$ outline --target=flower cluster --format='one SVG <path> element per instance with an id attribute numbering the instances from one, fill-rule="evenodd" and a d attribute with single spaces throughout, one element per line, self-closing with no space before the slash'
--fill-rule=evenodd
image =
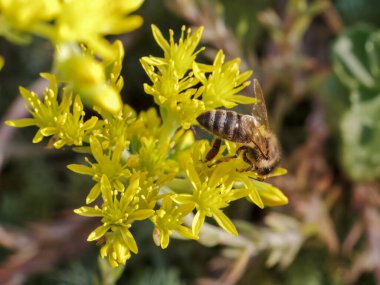
<path id="1" fill-rule="evenodd" d="M 253 72 L 247 71 L 241 74 L 239 70 L 240 66 L 240 61 L 238 58 L 225 63 L 223 51 L 218 52 L 212 65 L 202 64 L 195 62 L 196 57 L 203 49 L 196 50 L 202 34 L 202 28 L 200 28 L 192 34 L 188 28 L 185 37 L 185 27 L 182 27 L 182 34 L 177 44 L 174 39 L 174 32 L 170 29 L 170 41 L 167 42 L 157 27 L 152 25 L 153 35 L 157 42 L 164 52 L 164 57 L 157 57 L 151 56 L 141 58 L 141 64 L 152 82 L 152 85 L 144 84 L 144 88 L 146 93 L 153 96 L 155 101 L 160 107 L 161 114 L 165 114 L 163 120 L 173 120 L 187 130 L 194 123 L 197 116 L 206 111 L 220 107 L 231 108 L 235 106 L 239 103 L 246 104 L 255 103 L 253 98 L 238 95 L 236 94 L 251 83 L 247 80 Z"/>
<path id="2" fill-rule="evenodd" d="M 31 35 L 37 35 L 46 38 L 59 45 L 63 43 L 82 43 L 89 47 L 94 53 L 103 58 L 113 59 L 113 51 L 111 45 L 103 36 L 113 34 L 119 34 L 131 31 L 141 26 L 143 19 L 139 16 L 130 14 L 139 8 L 144 0 L 125 1 L 111 0 L 85 0 L 71 1 L 49 0 L 36 0 L 32 1 L 18 0 L 0 0 L 0 19 L 1 27 L 0 34 L 15 42 L 24 43 L 30 41 Z"/>
<path id="3" fill-rule="evenodd" d="M 91 106 L 99 106 L 111 112 L 116 113 L 122 109 L 122 103 L 119 92 L 123 83 L 117 79 L 121 66 L 121 62 L 124 55 L 122 46 L 119 42 L 111 43 L 104 37 L 107 35 L 118 34 L 134 30 L 142 25 L 142 19 L 139 15 L 130 15 L 141 6 L 143 0 L 128 1 L 108 0 L 79 0 L 75 1 L 41 0 L 28 1 L 22 0 L 0 0 L 0 35 L 16 43 L 27 43 L 31 40 L 31 36 L 39 36 L 48 40 L 55 46 L 54 63 L 55 72 L 59 81 L 68 83 L 73 90 L 82 97 L 83 102 Z"/>
<path id="4" fill-rule="evenodd" d="M 104 104 L 100 104 L 99 94 L 107 98 L 108 94 L 104 82 L 118 95 L 124 80 L 119 76 L 124 52 L 120 43 L 107 44 L 102 36 L 133 29 L 140 24 L 137 16 L 124 17 L 139 6 L 140 1 L 126 1 L 121 4 L 117 1 L 97 1 L 92 5 L 85 0 L 77 1 L 46 1 L 38 0 L 38 4 L 46 6 L 44 13 L 14 17 L 3 15 L 1 21 L 7 22 L 7 30 L 18 29 L 17 39 L 24 39 L 24 33 L 40 33 L 51 38 L 59 45 L 61 54 L 57 68 L 57 76 L 46 74 L 41 75 L 50 81 L 50 87 L 45 90 L 42 99 L 36 94 L 23 88 L 19 91 L 28 104 L 28 110 L 33 118 L 6 122 L 13 127 L 37 126 L 38 130 L 33 141 L 38 143 L 45 137 L 50 137 L 49 146 L 56 148 L 70 146 L 86 155 L 83 164 L 72 164 L 67 167 L 77 173 L 90 176 L 94 182 L 86 198 L 85 205 L 74 211 L 80 215 L 99 218 L 102 224 L 91 232 L 87 241 L 99 240 L 102 244 L 101 257 L 107 257 L 112 266 L 123 264 L 139 250 L 133 235 L 133 229 L 140 220 L 150 220 L 154 226 L 152 235 L 155 243 L 162 248 L 167 247 L 173 234 L 178 234 L 188 239 L 198 239 L 200 231 L 207 218 L 212 218 L 224 230 L 234 235 L 239 233 L 229 217 L 223 212 L 233 201 L 245 198 L 260 207 L 284 205 L 288 200 L 279 189 L 262 181 L 266 178 L 251 171 L 240 171 L 248 167 L 241 157 L 224 160 L 220 159 L 235 154 L 238 145 L 230 142 L 224 144 L 211 165 L 205 158 L 212 145 L 206 140 L 196 141 L 190 126 L 197 124 L 196 118 L 203 112 L 221 107 L 231 108 L 239 104 L 253 104 L 255 99 L 237 94 L 249 84 L 250 71 L 239 73 L 239 58 L 225 62 L 223 52 L 219 51 L 211 65 L 196 62 L 196 57 L 203 49 L 197 49 L 202 32 L 202 27 L 193 33 L 184 27 L 179 40 L 175 41 L 174 32 L 170 30 L 170 41 L 166 41 L 158 28 L 152 25 L 153 35 L 164 53 L 163 57 L 142 57 L 141 63 L 152 83 L 144 85 L 146 93 L 153 96 L 159 107 L 159 114 L 153 108 L 138 114 L 128 105 L 120 106 L 120 101 L 108 98 Z M 11 14 L 17 14 L 16 8 L 20 1 L 0 0 L 1 10 Z M 97 115 L 87 119 L 82 101 L 95 103 Z M 79 51 L 69 42 L 86 43 L 87 48 Z M 81 22 L 75 16 L 87 5 L 92 8 L 81 14 Z M 184 217 L 195 213 L 191 224 L 185 224 Z M 279 168 L 268 176 L 283 175 L 285 170 Z M 93 62 L 93 53 L 108 60 Z M 62 93 L 57 84 L 57 79 L 65 82 Z M 111 61 L 107 51 L 116 51 Z M 93 67 L 87 70 L 82 65 Z M 107 73 L 102 72 L 107 65 Z"/>
<path id="5" fill-rule="evenodd" d="M 85 113 L 83 109 L 83 105 L 79 96 L 76 96 L 73 101 L 72 93 L 63 92 L 61 100 L 58 102 L 58 88 L 55 76 L 51 74 L 42 74 L 42 77 L 50 80 L 50 87 L 46 89 L 43 95 L 43 102 L 40 98 L 39 95 L 20 86 L 20 93 L 28 104 L 29 106 L 28 110 L 32 117 L 23 119 L 16 121 L 9 121 L 8 125 L 15 127 L 37 126 L 39 129 L 33 139 L 34 144 L 42 141 L 43 137 L 53 137 L 50 141 L 52 146 L 59 149 L 65 145 L 74 145 L 79 146 L 83 144 L 83 139 L 90 130 L 94 128 L 99 118 L 94 116 L 84 122 L 84 117 Z"/>

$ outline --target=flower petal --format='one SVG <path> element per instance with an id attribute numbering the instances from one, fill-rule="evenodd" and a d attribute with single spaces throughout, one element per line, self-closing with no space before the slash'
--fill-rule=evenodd
<path id="1" fill-rule="evenodd" d="M 93 155 L 97 162 L 101 163 L 103 160 L 103 150 L 99 141 L 93 136 L 91 136 L 90 139 L 90 143 L 91 151 Z"/>
<path id="2" fill-rule="evenodd" d="M 91 203 L 95 200 L 97 199 L 100 194 L 101 190 L 100 188 L 100 184 L 98 183 L 96 183 L 92 188 L 86 198 L 86 204 L 90 204 Z"/>
<path id="3" fill-rule="evenodd" d="M 172 200 L 179 204 L 188 204 L 188 203 L 193 205 L 193 209 L 195 206 L 195 202 L 194 204 L 193 196 L 189 194 L 178 194 L 180 195 L 176 195 L 172 196 Z"/>
<path id="4" fill-rule="evenodd" d="M 83 129 L 88 130 L 94 128 L 97 122 L 98 122 L 98 118 L 94 116 L 92 117 L 84 123 L 83 128 Z"/>
<path id="5" fill-rule="evenodd" d="M 67 168 L 74 172 L 85 175 L 88 175 L 93 176 L 95 174 L 93 169 L 90 167 L 84 165 L 78 164 L 71 164 L 67 165 Z"/>
<path id="6" fill-rule="evenodd" d="M 164 249 L 168 247 L 170 239 L 170 234 L 168 230 L 161 230 L 160 235 L 160 244 L 162 249 Z"/>
<path id="7" fill-rule="evenodd" d="M 263 203 L 259 194 L 255 186 L 254 184 L 253 186 L 253 182 L 257 180 L 252 180 L 247 177 L 242 177 L 243 182 L 246 186 L 247 188 L 251 190 L 251 192 L 248 196 L 249 200 L 256 205 L 261 208 L 264 208 L 264 203 Z"/>
<path id="8" fill-rule="evenodd" d="M 156 25 L 151 25 L 151 27 L 154 38 L 157 43 L 162 49 L 165 53 L 169 52 L 170 48 L 170 46 L 169 44 L 163 36 L 161 32 Z"/>
<path id="9" fill-rule="evenodd" d="M 205 216 L 205 212 L 200 210 L 201 211 L 198 211 L 194 217 L 193 221 L 192 222 L 192 232 L 194 236 L 198 236 L 200 230 L 205 220 L 206 214 Z"/>
<path id="10" fill-rule="evenodd" d="M 26 119 L 13 120 L 5 121 L 5 124 L 12 127 L 19 127 L 17 128 L 32 126 L 37 124 L 35 119 L 33 118 L 24 118 Z"/>
<path id="11" fill-rule="evenodd" d="M 108 225 L 103 225 L 101 226 L 100 226 L 90 233 L 87 239 L 87 241 L 93 241 L 98 239 L 102 237 L 110 228 L 110 226 Z"/>
<path id="12" fill-rule="evenodd" d="M 125 228 L 124 228 L 120 230 L 120 231 L 124 240 L 128 247 L 133 253 L 137 254 L 138 252 L 138 248 L 135 240 L 133 236 L 129 230 Z"/>
<path id="13" fill-rule="evenodd" d="M 75 213 L 82 216 L 93 217 L 98 217 L 103 216 L 102 210 L 98 208 L 91 207 L 85 206 L 82 207 L 74 210 Z"/>
<path id="14" fill-rule="evenodd" d="M 193 234 L 192 230 L 184 226 L 180 225 L 174 230 L 178 233 L 184 237 L 188 239 L 197 239 L 195 240 L 199 239 L 199 237 Z"/>
<path id="15" fill-rule="evenodd" d="M 288 202 L 288 198 L 283 194 L 281 190 L 267 183 L 259 181 L 254 181 L 253 183 L 257 189 L 260 196 L 265 206 L 269 206 L 269 207 L 286 205 Z"/>
<path id="16" fill-rule="evenodd" d="M 218 224 L 220 226 L 225 230 L 230 233 L 236 236 L 238 236 L 238 233 L 235 226 L 232 222 L 222 211 L 218 210 L 214 210 L 213 213 L 213 217 Z"/>
<path id="17" fill-rule="evenodd" d="M 200 189 L 201 187 L 201 182 L 197 173 L 194 167 L 192 162 L 190 160 L 187 164 L 186 171 L 186 173 L 191 183 L 195 189 Z"/>
<path id="18" fill-rule="evenodd" d="M 152 216 L 155 212 L 156 211 L 148 209 L 144 209 L 142 210 L 138 210 L 132 213 L 129 217 L 131 221 L 136 220 L 143 220 L 147 219 Z"/>

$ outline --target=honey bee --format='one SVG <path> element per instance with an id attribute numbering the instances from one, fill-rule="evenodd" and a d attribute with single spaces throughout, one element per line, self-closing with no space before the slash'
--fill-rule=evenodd
<path id="1" fill-rule="evenodd" d="M 237 143 L 240 145 L 234 157 L 238 157 L 241 153 L 243 160 L 250 166 L 240 171 L 254 171 L 261 175 L 266 175 L 273 171 L 278 165 L 280 161 L 281 155 L 279 142 L 276 136 L 270 131 L 266 107 L 262 91 L 258 81 L 254 79 L 254 93 L 257 101 L 253 106 L 252 115 L 244 115 L 233 111 L 220 109 L 208 111 L 198 116 L 197 120 L 202 127 L 217 137 L 211 149 L 206 156 L 206 160 L 211 161 L 217 154 L 221 145 L 221 139 L 223 139 Z"/>

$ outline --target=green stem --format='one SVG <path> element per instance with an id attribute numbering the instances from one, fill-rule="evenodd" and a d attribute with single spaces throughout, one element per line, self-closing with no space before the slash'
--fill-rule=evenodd
<path id="1" fill-rule="evenodd" d="M 108 260 L 100 257 L 98 259 L 98 264 L 100 272 L 100 276 L 98 280 L 97 284 L 102 285 L 115 285 L 118 280 L 121 277 L 125 267 L 120 265 L 118 267 L 114 268 L 109 264 Z"/>

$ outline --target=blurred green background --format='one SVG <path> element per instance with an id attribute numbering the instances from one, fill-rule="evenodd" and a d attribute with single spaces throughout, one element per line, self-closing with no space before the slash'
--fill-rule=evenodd
<path id="1" fill-rule="evenodd" d="M 149 81 L 139 63 L 139 57 L 161 54 L 151 35 L 150 24 L 155 23 L 163 32 L 171 28 L 178 33 L 182 25 L 205 27 L 202 45 L 209 47 L 203 59 L 206 63 L 218 49 L 223 49 L 229 59 L 241 57 L 243 69 L 252 69 L 263 86 L 272 128 L 278 135 L 283 147 L 283 167 L 288 168 L 288 174 L 270 181 L 285 192 L 289 199 L 289 206 L 262 210 L 248 203 L 235 203 L 228 209 L 230 217 L 243 221 L 238 230 L 258 248 L 245 266 L 236 265 L 234 249 L 223 246 L 206 247 L 193 241 L 174 240 L 164 252 L 153 245 L 151 236 L 152 226 L 148 223 L 136 229 L 135 235 L 141 251 L 128 262 L 123 272 L 108 273 L 109 267 L 97 259 L 98 246 L 84 242 L 92 226 L 84 219 L 73 216 L 72 210 L 81 204 L 92 182 L 67 170 L 66 165 L 82 159 L 69 151 L 46 150 L 42 144 L 31 145 L 34 129 L 24 129 L 10 132 L 1 124 L 0 129 L 0 284 L 68 284 L 72 285 L 99 284 L 250 284 L 277 285 L 380 284 L 380 6 L 377 0 L 306 1 L 301 0 L 227 1 L 168 0 L 164 1 L 146 1 L 138 12 L 145 20 L 143 27 L 134 33 L 119 37 L 125 44 L 126 54 L 123 69 L 125 84 L 122 95 L 125 101 L 141 112 L 154 104 L 152 98 L 144 93 L 142 84 Z M 51 70 L 52 47 L 38 37 L 28 46 L 16 46 L 0 37 L 0 53 L 7 61 L 0 73 L 0 114 L 5 120 L 14 115 L 19 85 L 28 87 L 36 82 L 39 73 Z M 234 280 L 231 270 L 241 268 Z"/>

